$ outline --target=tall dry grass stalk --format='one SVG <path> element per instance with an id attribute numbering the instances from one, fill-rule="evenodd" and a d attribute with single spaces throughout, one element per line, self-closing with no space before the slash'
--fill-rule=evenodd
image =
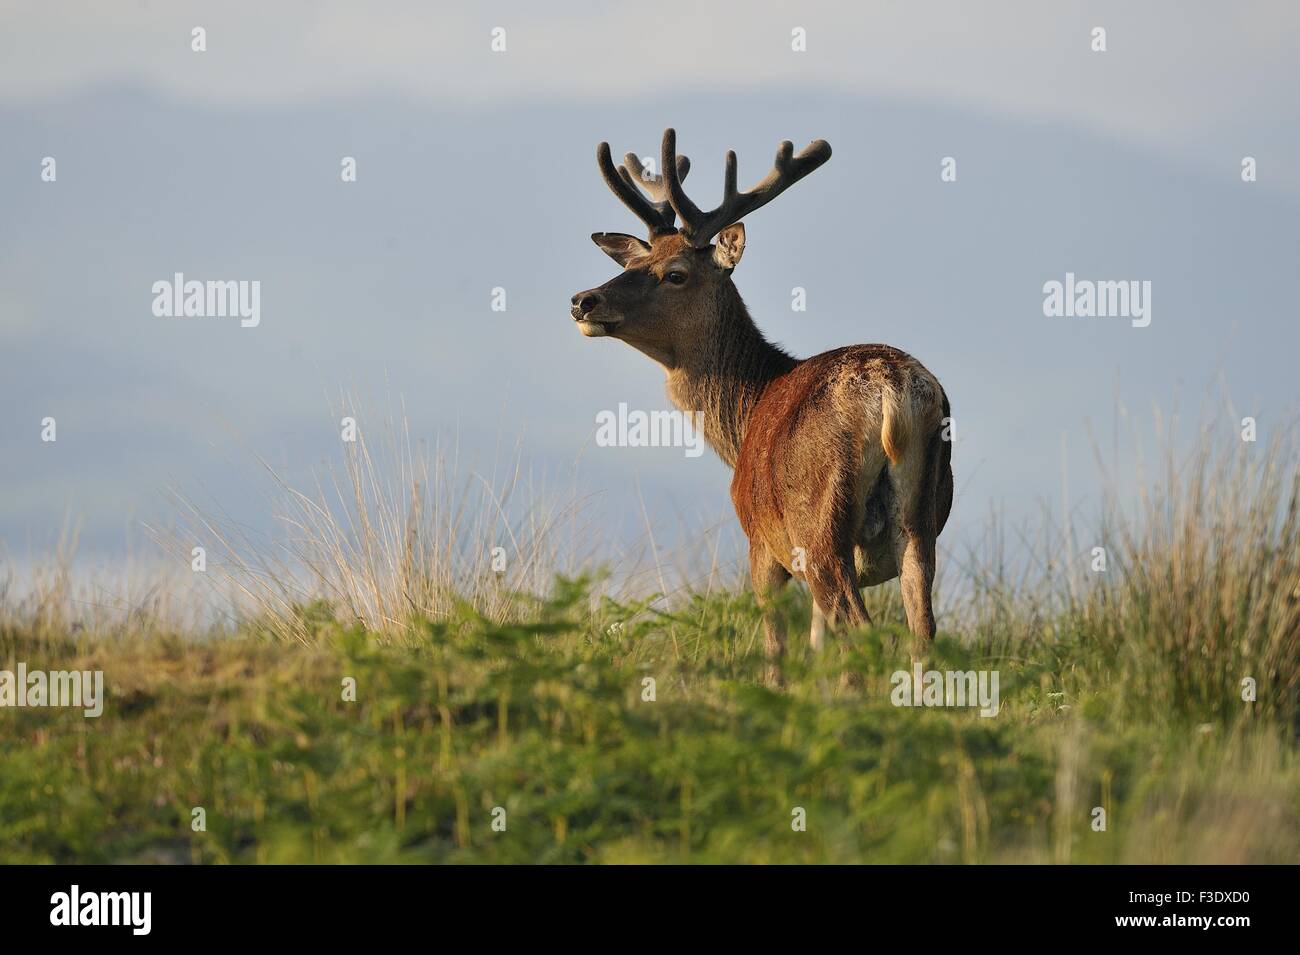
<path id="1" fill-rule="evenodd" d="M 983 538 L 959 563 L 957 593 L 939 626 L 992 653 L 1014 656 L 1029 644 L 1072 642 L 1099 653 L 1135 708 L 1145 714 L 1167 710 L 1201 712 L 1207 720 L 1241 713 L 1246 678 L 1255 681 L 1257 710 L 1294 717 L 1300 712 L 1300 451 L 1295 429 L 1283 426 L 1265 443 L 1244 442 L 1234 430 L 1203 430 L 1187 452 L 1178 454 L 1170 437 L 1162 438 L 1157 479 L 1123 480 L 1100 464 L 1102 506 L 1091 526 L 1077 527 L 1071 514 L 1055 516 L 1045 507 L 1041 519 L 1031 528 L 1011 529 L 994 514 Z M 1104 548 L 1104 570 L 1098 568 L 1094 546 Z"/>
<path id="2" fill-rule="evenodd" d="M 1180 460 L 1171 450 L 1163 455 L 1161 481 L 1153 490 L 1142 490 L 1138 507 L 1127 512 L 1112 502 L 1103 521 L 1102 540 L 1109 554 L 1108 569 L 1070 607 L 1082 633 L 1110 654 L 1132 694 L 1159 708 L 1201 706 L 1218 715 L 1240 710 L 1245 679 L 1254 680 L 1260 710 L 1296 715 L 1300 672 L 1300 456 L 1294 429 L 1282 428 L 1265 446 L 1242 441 L 1236 434 L 1203 433 L 1194 449 Z"/>
<path id="3" fill-rule="evenodd" d="M 286 639 L 309 640 L 313 615 L 324 611 L 339 619 L 356 622 L 380 635 L 401 635 L 421 620 L 443 618 L 464 602 L 491 619 L 507 618 L 522 596 L 545 592 L 556 575 L 586 567 L 595 536 L 582 526 L 577 501 L 549 501 L 526 481 L 517 452 L 505 476 L 471 471 L 463 478 L 455 447 L 447 454 L 438 446 L 430 451 L 412 442 L 406 417 L 370 429 L 352 404 L 343 410 L 358 421 L 355 442 L 344 441 L 341 462 L 313 475 L 313 486 L 301 490 L 259 457 L 276 491 L 275 517 L 282 532 L 267 540 L 223 515 L 209 512 L 178 492 L 180 525 L 163 532 L 152 528 L 156 540 L 178 560 L 188 562 L 195 541 L 207 549 L 207 578 L 264 626 Z"/>
<path id="4" fill-rule="evenodd" d="M 191 574 L 179 572 L 175 567 L 160 566 L 151 549 L 148 557 L 131 552 L 111 562 L 87 565 L 78 559 L 79 527 L 69 518 L 64 524 L 51 553 L 20 562 L 0 546 L 0 639 L 19 634 L 40 644 L 61 643 L 81 635 L 100 637 L 155 637 L 165 634 L 201 635 L 211 628 L 211 617 L 205 611 Z"/>
<path id="5" fill-rule="evenodd" d="M 42 640 L 65 635 L 77 624 L 73 610 L 77 599 L 72 570 L 72 560 L 77 548 L 79 531 L 76 525 L 66 521 L 58 537 L 52 559 L 33 564 L 27 574 L 20 576 L 15 565 L 6 552 L 0 556 L 0 628 L 7 631 L 22 628 Z"/>

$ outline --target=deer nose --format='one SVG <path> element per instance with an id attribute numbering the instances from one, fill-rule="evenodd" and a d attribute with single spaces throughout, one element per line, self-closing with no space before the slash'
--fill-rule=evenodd
<path id="1" fill-rule="evenodd" d="M 591 291 L 586 291 L 575 294 L 571 299 L 571 303 L 576 314 L 586 314 L 590 312 L 603 302 L 604 298 L 599 292 Z"/>

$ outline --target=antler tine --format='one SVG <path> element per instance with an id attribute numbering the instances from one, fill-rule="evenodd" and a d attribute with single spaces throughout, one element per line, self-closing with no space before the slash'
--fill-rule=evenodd
<path id="1" fill-rule="evenodd" d="M 624 158 L 623 166 L 638 185 L 648 193 L 652 201 L 657 204 L 665 211 L 670 211 L 666 180 L 662 175 L 648 174 L 639 157 L 632 153 L 627 153 Z M 685 156 L 676 156 L 677 177 L 679 181 L 685 179 L 690 169 L 690 160 Z"/>
<path id="2" fill-rule="evenodd" d="M 624 164 L 615 168 L 608 143 L 601 142 L 597 151 L 598 164 L 605 182 L 627 207 L 645 223 L 652 238 L 656 236 L 675 232 L 675 212 L 667 200 L 662 176 L 645 176 L 645 170 L 637 157 L 630 153 L 625 157 Z M 677 179 L 684 178 L 689 170 L 689 160 L 681 156 L 675 165 Z M 651 195 L 650 200 L 641 192 L 642 187 Z"/>
<path id="3" fill-rule="evenodd" d="M 675 129 L 669 127 L 664 133 L 661 150 L 661 163 L 667 188 L 668 201 L 682 222 L 683 231 L 689 231 L 702 220 L 703 215 L 699 209 L 686 195 L 681 185 L 681 178 L 675 174 L 677 163 L 675 135 Z"/>
<path id="4" fill-rule="evenodd" d="M 683 231 L 697 248 L 707 245 L 718 232 L 770 201 L 830 159 L 831 147 L 823 140 L 815 140 L 795 157 L 792 142 L 784 141 L 778 147 L 773 168 L 763 180 L 746 193 L 737 192 L 737 161 L 734 151 L 729 151 L 726 158 L 723 202 L 706 215 L 684 194 L 679 179 L 669 178 L 669 200 L 683 224 Z M 675 154 L 675 131 L 670 129 L 665 132 L 663 144 L 663 161 L 665 169 L 669 168 Z"/>

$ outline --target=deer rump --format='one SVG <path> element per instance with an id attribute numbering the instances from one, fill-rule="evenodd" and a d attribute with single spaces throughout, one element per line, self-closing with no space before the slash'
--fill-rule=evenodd
<path id="1" fill-rule="evenodd" d="M 731 494 L 739 520 L 751 540 L 760 540 L 792 575 L 803 578 L 805 570 L 830 560 L 851 559 L 861 587 L 897 578 L 906 526 L 936 538 L 946 522 L 952 503 L 951 444 L 943 436 L 944 419 L 951 415 L 947 398 L 937 379 L 914 358 L 888 345 L 856 345 L 810 357 L 770 384 L 755 406 L 736 465 Z"/>

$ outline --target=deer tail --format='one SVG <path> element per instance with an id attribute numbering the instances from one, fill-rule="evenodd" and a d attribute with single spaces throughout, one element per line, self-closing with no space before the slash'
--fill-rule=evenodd
<path id="1" fill-rule="evenodd" d="M 907 446 L 912 430 L 912 411 L 910 403 L 901 402 L 899 392 L 894 384 L 887 379 L 882 382 L 881 403 L 882 408 L 881 441 L 883 449 L 891 465 L 897 465 Z"/>

